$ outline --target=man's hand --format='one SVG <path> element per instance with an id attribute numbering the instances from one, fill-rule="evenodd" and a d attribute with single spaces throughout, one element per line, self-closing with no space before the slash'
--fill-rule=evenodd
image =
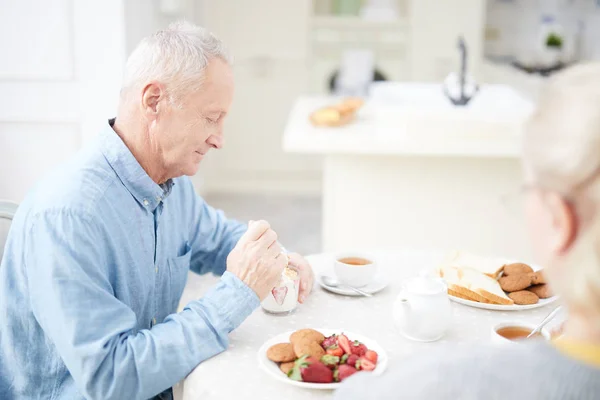
<path id="1" fill-rule="evenodd" d="M 311 267 L 307 260 L 300 255 L 296 253 L 290 253 L 289 256 L 289 265 L 299 272 L 300 277 L 299 302 L 303 303 L 311 292 L 313 287 L 314 275 Z"/>
<path id="2" fill-rule="evenodd" d="M 255 292 L 261 301 L 263 300 L 280 281 L 281 275 L 288 262 L 286 255 L 282 253 L 282 250 L 277 241 L 277 235 L 266 221 L 250 221 L 249 228 L 238 242 L 227 258 L 227 270 L 236 276 Z"/>

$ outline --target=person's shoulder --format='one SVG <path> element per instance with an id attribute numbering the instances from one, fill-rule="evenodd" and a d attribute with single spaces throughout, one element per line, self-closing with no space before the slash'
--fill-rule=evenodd
<path id="1" fill-rule="evenodd" d="M 423 399 L 428 398 L 460 398 L 467 388 L 465 385 L 469 382 L 473 383 L 467 390 L 474 392 L 480 389 L 477 382 L 487 382 L 506 381 L 517 375 L 522 371 L 527 371 L 542 363 L 549 346 L 535 343 L 529 346 L 499 346 L 466 344 L 458 346 L 442 346 L 428 351 L 415 353 L 394 364 L 384 375 L 377 377 L 366 374 L 356 374 L 346 381 L 336 394 L 336 399 L 380 398 L 380 399 L 405 398 Z"/>
<path id="2" fill-rule="evenodd" d="M 74 156 L 50 171 L 30 190 L 20 207 L 21 212 L 27 212 L 30 216 L 61 212 L 93 216 L 99 212 L 98 205 L 105 197 L 108 190 L 114 183 L 116 178 L 114 173 L 100 152 L 96 152 L 89 148 L 84 148 Z"/>

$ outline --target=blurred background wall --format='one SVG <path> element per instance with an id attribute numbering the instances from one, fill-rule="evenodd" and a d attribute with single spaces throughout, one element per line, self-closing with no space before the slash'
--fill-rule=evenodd
<path id="1" fill-rule="evenodd" d="M 297 97 L 304 94 L 329 94 L 331 81 L 340 70 L 345 50 L 368 49 L 374 53 L 377 79 L 413 81 L 440 81 L 458 66 L 456 37 L 463 34 L 469 45 L 470 68 L 479 82 L 506 82 L 533 99 L 545 77 L 524 71 L 515 64 L 534 65 L 541 33 L 549 23 L 560 23 L 564 39 L 563 63 L 600 58 L 600 6 L 596 0 L 395 0 L 387 1 L 321 0 L 0 0 L 0 103 L 0 197 L 21 201 L 27 190 L 50 168 L 76 151 L 114 113 L 122 69 L 126 58 L 141 38 L 165 26 L 171 21 L 184 18 L 206 26 L 223 39 L 235 56 L 236 94 L 232 110 L 226 124 L 226 147 L 221 151 L 211 153 L 194 181 L 202 193 L 280 193 L 292 195 L 318 195 L 321 190 L 321 160 L 317 156 L 285 154 L 282 149 L 281 138 L 291 106 Z"/>

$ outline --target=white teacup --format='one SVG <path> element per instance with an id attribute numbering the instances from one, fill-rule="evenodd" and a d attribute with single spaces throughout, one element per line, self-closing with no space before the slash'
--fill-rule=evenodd
<path id="1" fill-rule="evenodd" d="M 444 336 L 451 324 L 452 312 L 447 293 L 447 288 L 444 282 L 438 278 L 423 276 L 419 276 L 407 280 L 403 285 L 394 305 L 394 320 L 401 332 L 406 338 L 417 341 L 427 342 L 439 340 Z"/>
<path id="2" fill-rule="evenodd" d="M 337 278 L 341 283 L 355 287 L 361 287 L 371 283 L 377 272 L 377 266 L 372 257 L 363 254 L 353 253 L 345 253 L 337 256 L 334 265 L 334 271 Z"/>
<path id="3" fill-rule="evenodd" d="M 491 334 L 492 343 L 503 344 L 514 344 L 525 343 L 531 340 L 543 338 L 546 340 L 551 340 L 551 335 L 546 329 L 542 329 L 539 336 L 526 339 L 526 336 L 530 333 L 537 327 L 536 324 L 532 324 L 519 322 L 503 322 L 492 327 Z"/>

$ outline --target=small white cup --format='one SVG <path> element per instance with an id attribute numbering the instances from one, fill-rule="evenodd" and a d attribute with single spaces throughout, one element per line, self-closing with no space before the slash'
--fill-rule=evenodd
<path id="1" fill-rule="evenodd" d="M 377 273 L 377 265 L 371 256 L 357 253 L 344 253 L 337 256 L 334 265 L 334 271 L 337 278 L 341 283 L 358 288 L 370 284 Z M 364 264 L 353 264 L 348 262 L 352 259 L 368 261 Z"/>
<path id="2" fill-rule="evenodd" d="M 499 334 L 498 331 L 499 329 L 512 327 L 517 328 L 521 328 L 529 330 L 531 332 L 538 326 L 535 324 L 519 322 L 503 322 L 492 327 L 491 334 L 491 338 L 493 343 L 500 344 L 519 344 L 526 343 L 531 340 L 535 340 L 535 338 L 518 340 L 512 340 L 505 337 Z M 539 332 L 544 338 L 546 340 L 550 340 L 551 336 L 549 332 L 544 328 Z"/>

